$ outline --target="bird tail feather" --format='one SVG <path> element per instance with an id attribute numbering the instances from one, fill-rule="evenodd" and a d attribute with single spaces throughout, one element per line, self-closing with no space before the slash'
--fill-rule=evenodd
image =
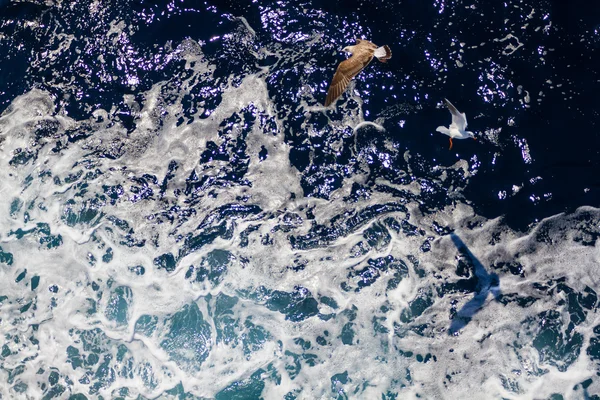
<path id="1" fill-rule="evenodd" d="M 392 53 L 390 48 L 386 45 L 383 46 L 378 48 L 374 51 L 374 56 L 378 58 L 378 60 L 385 63 L 388 60 L 392 57 Z"/>
<path id="2" fill-rule="evenodd" d="M 450 134 L 450 130 L 446 127 L 442 126 L 438 126 L 436 129 L 436 131 L 440 132 L 440 133 L 448 135 Z"/>

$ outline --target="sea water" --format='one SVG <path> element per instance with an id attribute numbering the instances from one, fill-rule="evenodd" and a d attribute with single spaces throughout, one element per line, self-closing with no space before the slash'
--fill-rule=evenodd
<path id="1" fill-rule="evenodd" d="M 554 34 L 550 4 L 539 6 L 513 2 L 498 6 L 503 15 L 479 11 L 480 4 L 433 2 L 428 7 L 434 20 L 417 22 L 430 28 L 408 29 L 414 22 L 387 3 L 377 8 L 402 36 L 392 38 L 361 21 L 368 3 L 322 5 L 296 1 L 194 4 L 178 3 L 58 2 L 3 5 L 3 104 L 0 127 L 0 398 L 133 399 L 396 399 L 519 398 L 530 399 L 599 398 L 600 322 L 598 315 L 600 211 L 590 202 L 572 200 L 568 213 L 553 213 L 553 194 L 564 190 L 534 168 L 543 155 L 528 124 L 544 98 L 535 82 L 511 74 L 512 63 L 532 57 L 540 68 L 549 49 L 518 53 Z M 388 39 L 400 68 L 372 63 L 330 110 L 321 105 L 341 49 L 356 36 Z M 455 141 L 453 151 L 435 128 L 451 121 L 441 97 L 447 95 L 468 118 L 480 141 Z M 478 42 L 462 43 L 461 17 L 474 24 L 488 18 L 504 27 Z M 27 70 L 7 70 L 8 61 L 16 63 L 25 53 Z M 474 77 L 474 90 L 460 89 L 459 77 Z M 445 42 L 435 36 L 448 30 L 453 38 Z M 489 58 L 477 50 L 491 46 Z M 493 181 L 480 185 L 482 175 Z"/>

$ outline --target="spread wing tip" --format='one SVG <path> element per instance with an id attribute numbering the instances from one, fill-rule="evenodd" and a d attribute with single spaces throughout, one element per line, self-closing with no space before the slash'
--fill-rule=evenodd
<path id="1" fill-rule="evenodd" d="M 459 111 L 456 108 L 448 99 L 445 98 L 443 99 L 445 104 L 451 113 L 455 115 L 460 115 Z"/>
<path id="2" fill-rule="evenodd" d="M 326 107 L 327 107 L 333 103 L 334 103 L 341 93 L 335 93 L 337 92 L 333 89 L 335 88 L 330 88 L 328 91 L 324 105 Z"/>
<path id="3" fill-rule="evenodd" d="M 327 107 L 336 101 L 337 99 L 341 94 L 342 93 L 335 93 L 334 91 L 330 90 L 329 92 L 328 90 L 327 96 L 325 101 L 324 106 Z"/>

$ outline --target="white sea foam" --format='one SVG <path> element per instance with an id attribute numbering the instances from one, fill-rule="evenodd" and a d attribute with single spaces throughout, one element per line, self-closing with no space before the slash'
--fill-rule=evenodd
<path id="1" fill-rule="evenodd" d="M 484 390 L 488 397 L 511 396 L 505 382 L 514 382 L 522 399 L 559 393 L 592 375 L 597 367 L 582 352 L 565 372 L 541 360 L 531 341 L 536 328 L 523 322 L 544 311 L 557 309 L 558 296 L 543 296 L 530 284 L 567 276 L 567 285 L 580 293 L 586 286 L 597 287 L 598 250 L 573 241 L 578 214 L 587 213 L 598 219 L 598 209 L 584 208 L 573 216 L 559 216 L 542 222 L 526 236 L 509 230 L 498 220 L 486 221 L 462 203 L 424 216 L 414 204 L 408 204 L 409 220 L 426 234 L 410 236 L 388 230 L 392 239 L 381 248 L 373 247 L 366 254 L 352 258 L 352 249 L 363 240 L 364 231 L 384 219 L 383 215 L 319 248 L 299 251 L 290 247 L 287 234 L 272 229 L 281 222 L 282 210 L 303 215 L 305 207 L 314 207 L 316 223 L 326 224 L 349 207 L 339 195 L 329 202 L 303 198 L 297 171 L 289 165 L 287 146 L 277 136 L 253 129 L 246 139 L 251 159 L 247 176 L 253 183 L 252 189 L 237 187 L 198 204 L 198 217 L 176 228 L 180 232 L 192 232 L 207 213 L 244 195 L 273 218 L 239 220 L 234 227 L 234 238 L 252 223 L 261 225 L 243 249 L 237 240 L 218 239 L 179 260 L 175 271 L 169 274 L 152 266 L 154 258 L 168 251 L 176 255 L 181 244 L 167 235 L 172 226 L 147 220 L 160 206 L 157 202 L 118 200 L 115 205 L 103 204 L 102 211 L 128 221 L 139 239 L 158 240 L 141 248 L 120 245 L 126 232 L 110 226 L 105 217 L 96 224 L 67 226 L 63 217 L 68 199 L 76 199 L 76 184 L 55 184 L 51 178 L 38 178 L 45 169 L 61 179 L 83 168 L 73 166 L 86 152 L 79 146 L 71 146 L 57 155 L 50 152 L 51 141 L 33 144 L 36 123 L 48 120 L 59 121 L 58 136 L 67 127 L 83 124 L 54 114 L 51 97 L 35 90 L 17 99 L 2 119 L 2 206 L 4 213 L 1 247 L 14 255 L 14 264 L 0 268 L 3 283 L 2 332 L 22 339 L 18 344 L 9 340 L 8 348 L 19 353 L 5 358 L 4 370 L 11 370 L 24 362 L 25 370 L 18 378 L 28 384 L 28 394 L 35 397 L 44 394 L 34 382 L 44 378 L 35 371 L 55 367 L 74 381 L 69 391 L 87 393 L 89 386 L 76 382 L 83 374 L 67 362 L 67 348 L 80 340 L 72 330 L 102 329 L 111 357 L 116 357 L 116 343 L 127 346 L 137 370 L 133 378 L 119 378 L 98 392 L 108 396 L 115 388 L 126 386 L 134 393 L 153 397 L 183 381 L 185 390 L 209 398 L 230 383 L 248 378 L 253 372 L 272 363 L 282 377 L 281 385 L 269 380 L 263 392 L 265 398 L 278 398 L 293 389 L 302 390 L 302 396 L 317 398 L 331 394 L 330 375 L 347 371 L 352 381 L 337 384 L 346 394 L 368 382 L 360 396 L 375 397 L 390 387 L 408 397 L 453 398 L 465 396 L 474 390 Z M 116 161 L 95 160 L 95 167 L 105 172 L 89 183 L 85 199 L 102 192 L 101 185 L 127 184 L 128 178 L 147 172 L 163 177 L 166 173 L 164 156 L 181 161 L 180 179 L 189 175 L 210 137 L 197 135 L 217 129 L 221 120 L 251 103 L 269 113 L 268 98 L 260 80 L 250 77 L 224 97 L 213 117 L 178 129 L 167 122 L 153 135 L 136 132 L 131 136 L 143 135 L 145 147 L 138 143 L 135 151 Z M 315 317 L 292 323 L 282 314 L 263 307 L 260 300 L 240 299 L 231 312 L 234 318 L 261 326 L 271 337 L 248 356 L 238 347 L 215 343 L 216 327 L 210 317 L 214 304 L 205 296 L 223 293 L 236 297 L 239 290 L 263 287 L 291 292 L 299 284 L 315 295 L 328 296 L 338 303 L 338 317 L 327 321 Z M 449 236 L 440 236 L 431 230 L 433 220 L 452 228 L 486 269 L 500 262 L 519 262 L 527 278 L 500 272 L 500 292 L 538 299 L 526 309 L 513 303 L 502 304 L 490 294 L 481 308 L 456 336 L 448 335 L 451 302 L 459 308 L 474 296 L 458 292 L 439 297 L 435 294 L 441 283 L 454 281 L 458 251 Z M 194 301 L 211 327 L 210 354 L 200 367 L 190 370 L 180 366 L 159 346 L 169 324 L 149 337 L 133 331 L 135 321 L 144 314 L 168 316 Z M 341 290 L 340 285 L 350 271 L 364 265 L 368 259 L 390 255 L 405 260 L 412 254 L 418 260 L 423 277 L 409 264 L 409 274 L 396 289 L 385 291 L 386 276 L 358 292 Z M 225 249 L 237 256 L 221 284 L 193 283 L 183 277 L 190 264 L 197 265 L 213 249 Z M 298 352 L 297 336 L 310 341 L 318 361 L 314 367 L 304 366 L 292 381 L 284 367 L 293 361 L 286 351 Z M 132 292 L 127 325 L 107 318 L 111 289 L 126 285 Z M 12 231 L 33 229 L 39 223 L 48 223 L 52 235 L 62 235 L 62 245 L 49 250 L 40 242 L 41 232 L 17 239 Z M 429 292 L 433 304 L 411 322 L 401 323 L 401 316 L 414 299 Z M 339 338 L 349 317 L 340 316 L 339 311 L 355 307 L 353 346 L 341 344 Z M 18 168 L 7 164 L 17 148 L 38 150 L 37 158 Z M 599 319 L 590 313 L 587 320 L 575 328 L 588 342 Z M 351 206 L 357 210 L 395 200 L 380 193 Z M 286 268 L 299 256 L 304 262 L 304 270 L 293 273 Z M 149 388 L 139 374 L 150 369 L 157 386 Z M 311 226 L 305 218 L 293 233 L 297 236 L 309 233 Z M 380 317 L 387 333 L 373 332 L 373 317 Z M 427 236 L 433 237 L 432 251 L 424 253 L 419 247 Z M 40 276 L 40 287 L 34 291 L 26 288 L 32 276 Z M 36 346 L 27 341 L 33 325 L 39 325 Z M 102 252 L 111 246 L 114 260 L 102 263 Z M 128 267 L 144 265 L 147 273 L 137 277 Z M 329 331 L 326 346 L 316 346 L 316 338 Z M 261 145 L 268 149 L 268 156 L 262 163 L 257 158 Z M 426 323 L 424 334 L 418 335 L 409 327 Z M 97 313 L 88 314 L 90 299 L 97 299 Z M 9 214 L 15 198 L 23 202 L 20 210 Z M 274 245 L 264 246 L 260 241 L 269 233 Z M 416 361 L 416 354 L 436 356 L 424 362 Z M 140 114 L 152 115 L 151 99 Z M 163 154 L 160 149 L 179 149 L 186 152 Z M 19 308 L 32 301 L 35 306 L 22 313 Z M 18 283 L 14 279 L 27 268 L 26 278 Z M 323 315 L 336 310 L 320 304 Z M 407 212 L 388 214 L 405 220 Z M 9 398 L 15 392 L 5 387 L 2 393 Z M 91 287 L 92 281 L 101 285 L 98 294 Z M 59 288 L 58 294 L 47 291 L 52 284 Z M 185 183 L 175 180 L 169 184 L 179 188 Z M 145 133 L 153 123 L 140 123 Z M 489 244 L 496 234 L 502 240 Z M 182 358 L 194 358 L 193 350 Z M 90 265 L 90 254 L 94 255 L 95 265 Z M 538 376 L 538 367 L 548 372 Z"/>

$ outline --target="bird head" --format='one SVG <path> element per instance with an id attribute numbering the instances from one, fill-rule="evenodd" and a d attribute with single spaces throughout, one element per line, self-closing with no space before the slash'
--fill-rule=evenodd
<path id="1" fill-rule="evenodd" d="M 345 52 L 350 53 L 352 54 L 354 50 L 354 47 L 356 46 L 347 46 L 342 49 Z"/>

